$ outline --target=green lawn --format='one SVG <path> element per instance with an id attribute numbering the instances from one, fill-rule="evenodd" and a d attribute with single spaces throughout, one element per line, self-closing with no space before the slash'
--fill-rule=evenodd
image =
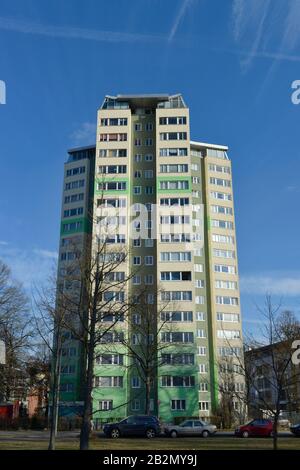
<path id="1" fill-rule="evenodd" d="M 265 438 L 258 439 L 254 438 L 245 439 L 230 437 L 216 437 L 207 439 L 199 438 L 191 438 L 173 439 L 163 438 L 151 440 L 141 439 L 120 439 L 115 441 L 104 438 L 92 438 L 90 448 L 94 450 L 178 450 L 243 450 L 247 449 L 252 450 L 261 450 L 272 449 L 272 440 Z M 19 441 L 0 441 L 0 450 L 40 450 L 47 449 L 47 441 Z M 279 438 L 279 449 L 290 450 L 300 450 L 300 438 Z M 73 441 L 58 441 L 56 447 L 59 450 L 76 450 L 79 446 L 78 439 Z"/>

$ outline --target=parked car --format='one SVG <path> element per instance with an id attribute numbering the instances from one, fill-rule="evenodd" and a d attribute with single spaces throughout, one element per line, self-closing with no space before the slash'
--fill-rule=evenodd
<path id="1" fill-rule="evenodd" d="M 261 436 L 267 437 L 272 436 L 273 432 L 273 423 L 271 420 L 267 419 L 256 419 L 250 421 L 244 425 L 238 427 L 235 431 L 235 435 L 237 436 L 246 438 L 252 436 L 258 437 Z"/>
<path id="2" fill-rule="evenodd" d="M 115 439 L 124 436 L 144 436 L 148 438 L 152 438 L 158 436 L 161 432 L 159 420 L 154 416 L 138 416 L 134 415 L 126 418 L 119 422 L 104 424 L 103 431 L 107 437 L 110 437 Z"/>
<path id="3" fill-rule="evenodd" d="M 208 437 L 216 433 L 217 429 L 216 425 L 209 424 L 201 420 L 186 420 L 178 425 L 167 425 L 163 428 L 166 435 L 174 438 L 178 436 L 197 436 Z"/>
<path id="4" fill-rule="evenodd" d="M 300 437 L 300 423 L 293 425 L 290 426 L 290 431 L 296 436 Z"/>

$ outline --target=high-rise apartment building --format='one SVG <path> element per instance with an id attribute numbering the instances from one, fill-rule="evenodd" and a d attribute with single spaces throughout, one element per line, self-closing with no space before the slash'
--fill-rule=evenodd
<path id="1" fill-rule="evenodd" d="M 157 341 L 164 345 L 157 353 L 162 356 L 157 367 L 157 374 L 151 385 L 150 410 L 166 421 L 179 417 L 201 416 L 205 418 L 213 414 L 219 400 L 220 363 L 225 360 L 232 361 L 242 356 L 242 337 L 231 165 L 226 146 L 210 144 L 191 140 L 189 111 L 181 95 L 120 95 L 106 97 L 98 112 L 96 145 L 71 150 L 65 167 L 59 262 L 59 282 L 63 283 L 68 264 L 74 260 L 73 242 L 80 243 L 92 250 L 94 240 L 101 235 L 97 227 L 97 209 L 104 206 L 113 207 L 110 225 L 117 219 L 116 232 L 108 238 L 112 247 L 125 246 L 129 253 L 119 271 L 131 275 L 124 297 L 130 294 L 133 299 L 136 288 L 147 287 L 147 301 L 156 307 L 158 328 L 161 321 L 172 326 L 168 331 L 157 332 Z M 115 353 L 107 353 L 99 347 L 99 356 L 95 359 L 94 404 L 94 419 L 121 418 L 131 414 L 144 413 L 145 401 L 145 388 L 121 341 L 112 334 L 107 342 L 116 342 Z M 79 342 L 67 332 L 69 339 L 63 351 L 60 401 L 67 405 L 80 406 L 82 398 L 81 377 L 85 356 Z M 122 334 L 132 339 L 133 348 L 135 339 L 125 321 L 120 327 Z M 136 322 L 143 312 L 138 304 L 130 308 L 129 315 L 135 315 Z M 243 387 L 242 380 L 236 375 L 237 387 Z"/>

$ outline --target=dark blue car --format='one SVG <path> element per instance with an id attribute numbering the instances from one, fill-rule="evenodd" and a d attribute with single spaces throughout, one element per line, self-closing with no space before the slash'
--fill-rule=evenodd
<path id="1" fill-rule="evenodd" d="M 290 430 L 295 436 L 300 437 L 300 423 L 298 424 L 297 424 L 290 426 Z"/>
<path id="2" fill-rule="evenodd" d="M 110 423 L 104 425 L 103 430 L 106 436 L 116 439 L 122 436 L 124 437 L 131 436 L 143 436 L 149 438 L 153 438 L 159 435 L 161 432 L 159 420 L 154 416 L 149 416 L 145 415 L 141 416 L 139 415 L 137 416 L 130 416 L 117 423 Z"/>

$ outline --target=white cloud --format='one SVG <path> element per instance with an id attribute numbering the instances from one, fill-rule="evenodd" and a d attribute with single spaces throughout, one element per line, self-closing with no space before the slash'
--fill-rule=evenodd
<path id="1" fill-rule="evenodd" d="M 158 35 L 149 35 L 137 33 L 130 33 L 114 31 L 96 30 L 66 26 L 56 26 L 30 22 L 6 17 L 0 17 L 0 30 L 12 31 L 27 34 L 32 34 L 56 38 L 79 39 L 113 43 L 128 42 L 130 43 L 135 42 L 157 42 L 165 39 L 165 37 Z"/>
<path id="2" fill-rule="evenodd" d="M 184 16 L 186 12 L 188 7 L 190 7 L 194 0 L 184 0 L 183 2 L 182 0 L 181 6 L 176 16 L 169 35 L 168 40 L 170 42 L 172 41 L 177 31 L 178 27 Z"/>
<path id="3" fill-rule="evenodd" d="M 0 245 L 5 246 L 7 246 L 9 243 L 5 241 L 1 241 L 0 239 Z"/>
<path id="4" fill-rule="evenodd" d="M 73 131 L 70 137 L 77 143 L 94 144 L 96 139 L 96 123 L 85 122 L 81 124 L 81 125 L 77 130 Z"/>
<path id="5" fill-rule="evenodd" d="M 275 295 L 291 297 L 300 296 L 300 273 L 287 274 L 274 272 L 274 273 L 241 276 L 240 281 L 240 289 L 243 294 L 249 294 L 264 295 L 267 293 Z"/>
<path id="6" fill-rule="evenodd" d="M 0 259 L 10 267 L 14 278 L 21 282 L 26 290 L 30 291 L 33 286 L 45 283 L 56 270 L 57 253 L 53 251 L 41 249 L 21 249 L 10 246 L 0 246 Z"/>
<path id="7" fill-rule="evenodd" d="M 36 254 L 41 256 L 42 257 L 53 259 L 57 259 L 58 255 L 59 254 L 55 251 L 52 251 L 40 249 L 35 249 L 32 251 Z"/>
<path id="8" fill-rule="evenodd" d="M 270 4 L 270 0 L 251 0 L 251 3 L 247 0 L 234 0 L 232 8 L 233 26 L 233 34 L 235 41 L 240 43 L 241 41 L 246 35 L 251 38 L 252 46 L 242 60 L 241 64 L 244 69 L 247 69 L 250 65 L 253 59 L 257 54 L 261 45 L 264 32 L 266 19 L 268 15 Z"/>

